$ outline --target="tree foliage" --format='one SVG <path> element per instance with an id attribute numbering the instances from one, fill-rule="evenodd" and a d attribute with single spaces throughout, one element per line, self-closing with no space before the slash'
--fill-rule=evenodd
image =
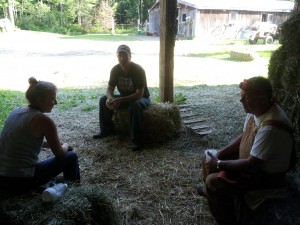
<path id="1" fill-rule="evenodd" d="M 113 19 L 117 24 L 129 24 L 136 28 L 139 21 L 142 25 L 148 18 L 148 10 L 157 0 L 13 0 L 13 9 L 16 26 L 22 29 L 39 30 L 62 33 L 77 32 L 83 33 L 97 31 L 107 31 L 111 29 Z M 0 18 L 8 17 L 8 6 L 9 0 L 0 0 Z"/>

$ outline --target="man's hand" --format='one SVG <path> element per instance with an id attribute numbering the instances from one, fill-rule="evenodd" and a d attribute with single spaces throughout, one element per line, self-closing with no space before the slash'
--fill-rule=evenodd
<path id="1" fill-rule="evenodd" d="M 111 110 L 116 108 L 115 104 L 116 98 L 112 97 L 108 97 L 106 101 L 106 106 L 109 107 L 107 108 Z"/>
<path id="2" fill-rule="evenodd" d="M 115 100 L 113 102 L 113 109 L 115 109 L 119 107 L 121 105 L 122 101 L 122 97 L 118 97 L 120 98 L 115 98 Z"/>
<path id="3" fill-rule="evenodd" d="M 219 159 L 214 155 L 210 152 L 208 151 L 207 153 L 210 157 L 210 159 L 205 163 L 207 167 L 211 170 L 217 170 L 217 162 Z"/>

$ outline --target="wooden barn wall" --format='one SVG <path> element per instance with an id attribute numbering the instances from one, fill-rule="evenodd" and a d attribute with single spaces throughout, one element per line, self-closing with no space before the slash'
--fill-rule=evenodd
<path id="1" fill-rule="evenodd" d="M 180 7 L 178 10 L 178 29 L 177 33 L 187 38 L 191 38 L 195 37 L 196 24 L 197 20 L 197 9 L 184 5 L 180 5 Z M 187 21 L 185 21 L 184 22 L 183 17 L 185 14 L 186 18 L 189 17 L 191 18 L 191 22 Z"/>
<path id="2" fill-rule="evenodd" d="M 149 28 L 148 28 L 150 33 L 154 33 L 159 34 L 160 32 L 160 9 L 158 5 L 157 7 L 156 7 L 150 12 L 149 13 Z"/>
<path id="3" fill-rule="evenodd" d="M 239 26 L 243 26 L 245 27 L 253 24 L 257 21 L 262 21 L 262 15 L 265 14 L 271 14 L 273 15 L 273 19 L 272 23 L 279 24 L 283 23 L 287 18 L 289 14 L 288 13 L 276 12 L 262 12 L 240 11 L 234 11 L 212 10 L 200 10 L 199 13 L 199 20 L 198 25 L 196 29 L 198 29 L 198 32 L 200 36 L 204 35 L 206 36 L 210 34 L 217 27 L 224 24 L 228 24 L 234 21 L 230 21 L 230 15 L 229 17 L 230 12 L 235 13 L 237 13 L 237 15 L 235 23 L 239 25 Z"/>
<path id="4" fill-rule="evenodd" d="M 236 13 L 236 19 L 235 24 L 241 27 L 245 27 L 253 24 L 257 21 L 262 21 L 263 14 L 272 14 L 273 18 L 271 22 L 279 25 L 285 21 L 288 17 L 290 13 L 282 12 L 263 12 L 241 11 L 217 10 L 199 10 L 185 5 L 179 4 L 180 8 L 178 10 L 178 35 L 187 38 L 192 38 L 204 36 L 208 36 L 218 27 L 228 24 L 235 21 L 230 21 L 230 13 Z M 158 3 L 157 6 L 149 12 L 149 24 L 148 31 L 151 33 L 159 34 L 160 30 L 160 8 Z M 191 17 L 191 22 L 183 21 L 183 17 L 184 13 L 187 17 Z"/>

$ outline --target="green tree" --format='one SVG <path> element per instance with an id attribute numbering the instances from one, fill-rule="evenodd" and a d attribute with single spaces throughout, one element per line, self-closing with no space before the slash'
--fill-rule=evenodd
<path id="1" fill-rule="evenodd" d="M 13 12 L 15 21 L 17 26 L 22 29 L 48 31 L 52 32 L 67 33 L 72 31 L 79 32 L 106 31 L 111 29 L 112 21 L 112 17 L 114 17 L 117 24 L 130 24 L 136 27 L 138 20 L 142 25 L 148 18 L 148 9 L 154 4 L 156 0 L 0 0 L 0 17 L 8 17 L 9 1 L 13 2 Z"/>
<path id="2" fill-rule="evenodd" d="M 112 29 L 112 25 L 114 18 L 114 10 L 110 2 L 106 0 L 102 0 L 98 6 L 95 9 L 94 23 L 95 25 L 98 29 L 106 32 Z"/>
<path id="3" fill-rule="evenodd" d="M 7 17 L 8 13 L 8 1 L 6 0 L 0 0 L 0 18 Z"/>
<path id="4" fill-rule="evenodd" d="M 134 0 L 136 1 L 128 0 L 116 0 L 116 17 L 117 23 L 122 24 L 134 24 L 136 25 L 138 20 L 140 20 L 140 23 L 144 23 L 148 18 L 148 11 L 151 7 L 157 1 L 155 0 Z"/>

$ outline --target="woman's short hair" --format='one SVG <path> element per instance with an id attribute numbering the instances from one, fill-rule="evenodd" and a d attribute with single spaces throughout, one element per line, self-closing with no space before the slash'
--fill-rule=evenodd
<path id="1" fill-rule="evenodd" d="M 31 76 L 28 80 L 29 83 L 29 87 L 26 92 L 26 99 L 28 100 L 29 104 L 35 105 L 37 102 L 36 103 L 37 98 L 44 98 L 49 96 L 57 91 L 57 88 L 53 83 L 45 81 L 37 81 L 36 78 L 32 77 Z"/>

